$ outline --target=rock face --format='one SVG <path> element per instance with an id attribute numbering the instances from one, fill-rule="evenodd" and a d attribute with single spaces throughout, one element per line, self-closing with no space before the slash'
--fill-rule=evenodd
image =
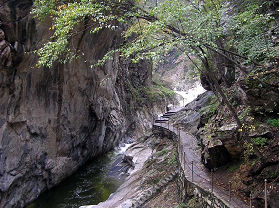
<path id="1" fill-rule="evenodd" d="M 184 54 L 176 48 L 173 48 L 161 61 L 158 65 L 155 66 L 154 71 L 154 77 L 164 82 L 170 86 L 170 88 L 183 91 L 186 91 L 192 87 L 197 80 L 193 79 L 191 74 L 193 70 L 190 66 L 192 64 Z"/>
<path id="2" fill-rule="evenodd" d="M 235 126 L 225 126 L 220 129 L 220 134 L 228 131 L 229 133 L 226 138 L 224 135 L 217 137 L 213 137 L 209 136 L 208 132 L 203 132 L 203 128 L 208 121 L 209 123 L 209 117 L 215 112 L 211 112 L 211 100 L 214 93 L 208 91 L 198 96 L 198 98 L 185 106 L 182 110 L 171 118 L 171 121 L 177 125 L 183 128 L 183 130 L 188 132 L 196 136 L 198 144 L 200 145 L 202 150 L 201 159 L 204 164 L 206 168 L 212 169 L 217 168 L 226 164 L 234 157 L 234 153 L 239 156 L 238 145 L 234 141 L 231 134 L 236 131 L 229 131 Z"/>
<path id="3" fill-rule="evenodd" d="M 201 121 L 201 117 L 199 111 L 200 109 L 204 107 L 208 104 L 213 93 L 209 91 L 206 92 L 198 96 L 197 99 L 186 105 L 184 109 L 181 110 L 178 114 L 174 115 L 170 120 L 176 123 L 174 124 L 178 124 L 182 126 L 184 130 L 189 132 L 194 135 L 198 132 L 198 129 Z"/>
<path id="4" fill-rule="evenodd" d="M 72 42 L 74 48 L 83 52 L 78 59 L 69 64 L 56 64 L 52 69 L 42 68 L 36 68 L 37 58 L 33 51 L 42 45 L 43 40 L 47 39 L 52 34 L 49 30 L 50 20 L 39 24 L 30 16 L 30 10 L 32 6 L 32 0 L 9 0 L 1 3 L 0 14 L 1 27 L 6 35 L 6 40 L 13 46 L 12 66 L 6 69 L 0 68 L 0 207 L 22 207 L 34 199 L 43 191 L 52 187 L 69 175 L 89 159 L 110 149 L 120 141 L 128 132 L 130 137 L 138 126 L 136 117 L 132 117 L 133 111 L 132 101 L 127 91 L 127 82 L 134 86 L 149 85 L 151 76 L 151 66 L 144 61 L 136 65 L 123 61 L 117 56 L 103 67 L 91 69 L 90 66 L 105 54 L 107 50 L 118 45 L 121 41 L 120 35 L 121 31 L 112 32 L 108 30 L 101 31 L 97 36 L 84 32 L 76 36 Z"/>
<path id="5" fill-rule="evenodd" d="M 240 158 L 243 151 L 243 147 L 240 145 L 239 144 L 238 138 L 237 125 L 236 123 L 232 123 L 232 124 L 225 125 L 219 128 L 216 133 L 213 137 L 214 139 L 221 140 L 227 150 L 232 158 L 234 159 L 238 159 Z"/>
<path id="6" fill-rule="evenodd" d="M 5 35 L 4 31 L 0 29 L 0 58 L 1 56 L 0 63 L 0 67 L 3 68 L 10 67 L 12 63 L 11 47 L 10 47 L 8 43 L 5 39 Z"/>
<path id="7" fill-rule="evenodd" d="M 230 161 L 230 155 L 227 150 L 223 144 L 220 140 L 213 140 L 209 142 L 203 150 L 201 158 L 202 158 L 202 161 L 207 168 L 212 169 L 219 167 L 226 164 Z"/>
<path id="8" fill-rule="evenodd" d="M 272 72 L 273 67 L 269 68 L 271 72 L 268 74 L 260 78 L 265 80 L 269 84 L 264 85 L 258 80 L 253 77 L 249 77 L 246 79 L 240 79 L 239 82 L 238 90 L 240 95 L 240 99 L 244 101 L 246 105 L 250 106 L 252 108 L 252 112 L 256 115 L 269 114 L 275 113 L 274 114 L 279 112 L 279 103 L 278 99 L 279 95 L 278 87 L 274 87 L 274 86 L 278 86 L 279 82 L 278 79 L 278 75 L 277 75 L 275 70 L 273 70 Z"/>

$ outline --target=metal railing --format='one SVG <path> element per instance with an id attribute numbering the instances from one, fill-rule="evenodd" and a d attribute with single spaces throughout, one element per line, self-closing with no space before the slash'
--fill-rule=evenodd
<path id="1" fill-rule="evenodd" d="M 186 155 L 184 151 L 183 150 L 183 146 L 181 143 L 180 128 L 177 128 L 177 133 L 174 130 L 173 132 L 177 134 L 178 143 L 178 151 L 180 162 L 180 164 L 183 170 L 186 171 L 186 166 L 190 171 L 191 169 L 191 180 L 194 184 L 195 180 L 194 179 L 195 176 L 200 178 L 209 183 L 210 183 L 211 187 L 211 190 L 212 194 L 214 191 L 214 187 L 216 187 L 220 190 L 221 190 L 223 194 L 229 197 L 228 203 L 229 202 L 234 202 L 237 206 L 241 207 L 242 205 L 237 201 L 233 198 L 233 192 L 237 192 L 236 191 L 232 189 L 232 181 L 228 181 L 227 185 L 218 183 L 217 181 L 214 181 L 214 172 L 215 171 L 211 170 L 211 180 L 209 180 L 201 175 L 197 173 L 196 174 L 195 167 L 196 169 L 200 168 L 196 166 L 193 161 L 187 161 Z M 264 182 L 264 191 L 263 189 L 264 195 L 264 208 L 268 208 L 268 192 L 271 192 L 268 189 L 267 183 L 267 179 L 265 179 Z M 253 196 L 251 191 L 249 198 L 249 208 L 253 208 L 252 207 Z M 271 184 L 270 189 L 273 189 L 273 186 Z M 234 198 L 237 198 L 236 194 Z M 188 165 L 191 164 L 191 166 Z M 260 195 L 256 196 L 259 197 L 259 196 Z"/>
<path id="2" fill-rule="evenodd" d="M 214 177 L 214 172 L 212 169 L 210 179 L 207 178 L 199 174 L 195 171 L 199 169 L 200 168 L 196 166 L 193 161 L 187 161 L 187 158 L 185 153 L 183 149 L 183 145 L 181 143 L 181 135 L 180 133 L 181 129 L 170 125 L 168 121 L 165 127 L 161 122 L 159 125 L 161 127 L 167 129 L 172 132 L 176 134 L 177 138 L 178 150 L 178 156 L 181 168 L 184 171 L 190 170 L 190 176 L 192 183 L 198 182 L 197 177 L 201 179 L 203 180 L 201 181 L 208 183 L 210 186 L 209 192 L 210 190 L 212 194 L 213 193 L 217 191 L 217 192 L 222 194 L 223 195 L 227 196 L 228 200 L 224 199 L 222 199 L 228 202 L 228 203 L 232 203 L 238 206 L 239 207 L 243 207 L 243 204 L 240 203 L 240 200 L 235 200 L 241 198 L 237 195 L 237 191 L 232 189 L 232 181 L 228 181 L 227 184 L 219 183 L 218 182 Z M 268 189 L 267 183 L 267 179 L 265 179 L 264 184 L 263 196 L 265 205 L 264 208 L 268 208 L 268 193 L 272 190 L 269 190 L 269 189 L 273 189 L 272 186 Z M 260 194 L 254 196 L 251 192 L 249 198 L 248 204 L 249 202 L 249 207 L 251 208 L 253 207 L 252 203 L 255 198 L 260 196 Z M 245 205 L 245 201 L 242 199 L 242 200 Z"/>
<path id="3" fill-rule="evenodd" d="M 210 177 L 210 179 L 207 178 L 199 174 L 195 171 L 199 169 L 200 168 L 196 166 L 193 161 L 187 161 L 186 155 L 184 151 L 183 150 L 183 144 L 182 146 L 179 141 L 178 145 L 179 145 L 178 152 L 180 160 L 180 165 L 181 163 L 182 168 L 186 173 L 187 171 L 186 167 L 189 171 L 190 169 L 191 178 L 191 182 L 193 183 L 198 182 L 196 183 L 201 183 L 201 181 L 197 178 L 201 179 L 203 183 L 207 183 L 210 187 L 208 191 L 210 191 L 212 193 L 216 192 L 218 189 L 220 193 L 227 196 L 229 200 L 225 200 L 229 202 L 229 203 L 232 202 L 238 206 L 238 207 L 242 207 L 242 204 L 241 204 L 233 198 L 233 191 L 231 187 L 232 184 L 231 181 L 229 181 L 227 186 L 219 184 L 218 183 L 215 179 L 213 170 L 211 170 Z M 213 189 L 218 188 L 215 190 Z M 180 137 L 179 140 L 180 142 Z"/>

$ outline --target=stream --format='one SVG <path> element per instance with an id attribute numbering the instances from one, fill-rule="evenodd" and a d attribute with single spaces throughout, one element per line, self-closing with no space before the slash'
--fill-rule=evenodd
<path id="1" fill-rule="evenodd" d="M 97 204 L 100 202 L 107 200 L 111 193 L 115 192 L 120 185 L 124 182 L 125 177 L 121 177 L 117 174 L 117 170 L 114 170 L 115 164 L 115 160 L 116 162 L 131 144 L 126 144 L 125 146 L 116 148 L 117 149 L 104 155 L 100 156 L 96 158 L 92 161 L 87 163 L 74 174 L 65 180 L 55 187 L 45 192 L 37 199 L 32 203 L 25 208 L 77 208 L 85 204 Z"/>
<path id="2" fill-rule="evenodd" d="M 189 103 L 195 100 L 198 96 L 206 91 L 198 81 L 197 83 L 195 83 L 193 87 L 186 91 L 180 91 L 174 90 L 174 92 L 182 97 L 179 101 L 180 106 L 184 106 Z"/>
<path id="3" fill-rule="evenodd" d="M 45 192 L 37 199 L 25 208 L 77 208 L 83 205 L 92 204 L 97 204 L 107 200 L 111 194 L 115 192 L 125 180 L 125 177 L 120 177 L 117 171 L 116 163 L 125 152 L 131 144 L 125 144 L 125 146 L 116 148 L 115 150 L 104 155 L 100 156 L 89 162 L 72 175 L 55 187 Z M 183 106 L 197 98 L 197 96 L 205 91 L 199 83 L 196 83 L 193 87 L 186 92 L 184 91 L 174 91 L 180 96 L 179 101 L 180 106 Z"/>

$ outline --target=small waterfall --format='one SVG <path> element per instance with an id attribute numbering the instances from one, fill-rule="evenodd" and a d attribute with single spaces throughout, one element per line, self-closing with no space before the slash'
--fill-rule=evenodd
<path id="1" fill-rule="evenodd" d="M 197 82 L 196 82 L 194 86 L 188 90 L 186 91 L 180 91 L 174 90 L 175 92 L 176 93 L 182 97 L 184 99 L 179 100 L 180 106 L 184 106 L 189 103 L 196 99 L 198 96 L 206 91 L 202 86 L 201 83 Z"/>

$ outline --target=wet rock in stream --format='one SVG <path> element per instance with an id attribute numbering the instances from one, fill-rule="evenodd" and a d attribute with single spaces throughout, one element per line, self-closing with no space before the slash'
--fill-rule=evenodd
<path id="1" fill-rule="evenodd" d="M 109 172 L 109 175 L 116 177 L 120 177 L 122 178 L 129 175 L 128 172 L 130 169 L 134 169 L 135 165 L 133 161 L 133 157 L 124 154 L 124 155 L 119 156 L 119 157 L 112 165 Z"/>

